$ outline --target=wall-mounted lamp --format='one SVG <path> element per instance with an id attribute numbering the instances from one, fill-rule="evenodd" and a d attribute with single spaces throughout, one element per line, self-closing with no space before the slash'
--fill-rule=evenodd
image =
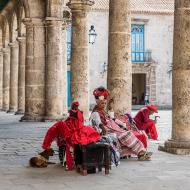
<path id="1" fill-rule="evenodd" d="M 91 25 L 89 32 L 89 42 L 90 44 L 94 44 L 97 36 L 97 34 L 95 30 L 94 25 Z"/>

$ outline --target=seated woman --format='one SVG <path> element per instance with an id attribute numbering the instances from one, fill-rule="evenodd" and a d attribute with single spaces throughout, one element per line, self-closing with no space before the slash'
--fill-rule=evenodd
<path id="1" fill-rule="evenodd" d="M 154 105 L 149 105 L 141 109 L 140 110 L 136 115 L 134 119 L 136 125 L 139 130 L 142 130 L 146 132 L 146 133 L 149 137 L 150 138 L 154 140 L 157 140 L 158 139 L 158 135 L 157 130 L 155 125 L 156 121 L 152 120 L 148 117 L 151 117 L 149 116 L 155 113 L 158 113 L 157 107 Z"/>
<path id="2" fill-rule="evenodd" d="M 107 111 L 110 118 L 114 120 L 117 125 L 121 128 L 127 131 L 130 130 L 131 130 L 136 137 L 142 142 L 145 148 L 147 148 L 147 138 L 145 134 L 139 130 L 138 129 L 134 124 L 133 119 L 130 114 L 122 114 L 124 115 L 119 114 L 115 114 L 113 107 L 114 109 L 114 101 L 115 100 L 111 99 L 108 101 L 108 105 L 107 107 L 108 111 Z"/>
<path id="3" fill-rule="evenodd" d="M 133 131 L 130 130 L 126 131 L 127 130 L 121 128 L 117 125 L 113 119 L 109 118 L 109 117 L 105 110 L 107 100 L 109 96 L 109 92 L 103 87 L 98 87 L 100 88 L 95 89 L 93 94 L 94 94 L 96 101 L 97 105 L 94 108 L 90 117 L 90 122 L 93 127 L 103 136 L 111 134 L 116 134 L 119 144 L 120 148 L 123 149 L 131 150 L 133 153 L 137 155 L 139 160 L 149 160 L 152 154 L 147 152 L 142 142 L 134 135 Z"/>
<path id="4" fill-rule="evenodd" d="M 70 147 L 72 147 L 76 144 L 80 144 L 85 145 L 95 142 L 97 142 L 100 138 L 100 136 L 96 130 L 89 126 L 84 126 L 83 121 L 84 121 L 83 117 L 83 113 L 78 109 L 79 105 L 79 103 L 78 102 L 74 102 L 71 107 L 71 109 L 69 112 L 69 117 L 64 121 L 59 121 L 49 128 L 45 136 L 42 148 L 46 150 L 50 149 L 53 141 L 61 137 L 62 141 L 65 142 L 66 146 L 66 159 L 67 165 L 69 170 L 71 170 L 73 166 L 73 160 L 72 156 L 70 152 Z"/>

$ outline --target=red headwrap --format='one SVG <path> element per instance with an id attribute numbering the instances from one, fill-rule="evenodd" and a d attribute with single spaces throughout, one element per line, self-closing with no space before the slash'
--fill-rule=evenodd
<path id="1" fill-rule="evenodd" d="M 96 99 L 100 99 L 102 97 L 107 100 L 109 98 L 109 94 L 108 90 L 103 87 L 98 87 L 100 88 L 95 89 L 93 93 L 93 95 L 94 95 Z"/>
<path id="2" fill-rule="evenodd" d="M 75 107 L 79 107 L 79 102 L 77 100 L 75 103 L 74 101 L 71 105 L 71 109 L 73 109 Z"/>
<path id="3" fill-rule="evenodd" d="M 158 110 L 156 105 L 149 105 L 145 107 L 149 108 L 148 109 L 156 113 L 158 113 Z"/>
<path id="4" fill-rule="evenodd" d="M 79 102 L 75 101 L 77 102 L 73 102 L 71 105 L 71 109 L 69 110 L 69 114 L 70 116 L 77 113 L 78 112 Z"/>

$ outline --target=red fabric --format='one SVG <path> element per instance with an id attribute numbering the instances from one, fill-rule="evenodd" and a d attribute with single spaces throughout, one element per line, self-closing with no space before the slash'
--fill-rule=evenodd
<path id="1" fill-rule="evenodd" d="M 70 145 L 66 144 L 66 159 L 67 165 L 69 170 L 72 170 L 74 162 L 74 160 L 72 156 L 70 151 L 69 146 Z"/>
<path id="2" fill-rule="evenodd" d="M 145 131 L 150 137 L 151 139 L 156 140 L 158 139 L 158 135 L 157 130 L 155 124 L 151 119 L 146 125 L 147 125 L 147 129 Z"/>
<path id="3" fill-rule="evenodd" d="M 148 108 L 142 108 L 137 114 L 134 119 L 134 120 L 136 123 L 137 128 L 140 130 L 144 130 L 153 140 L 157 140 L 158 139 L 158 135 L 156 127 L 154 122 L 150 119 L 149 118 L 149 114 L 150 112 Z"/>
<path id="4" fill-rule="evenodd" d="M 147 148 L 148 144 L 147 146 L 147 140 L 145 135 L 140 133 L 136 131 L 132 131 L 135 136 L 142 142 L 145 148 Z"/>
<path id="5" fill-rule="evenodd" d="M 49 128 L 44 139 L 44 141 L 42 147 L 44 149 L 48 149 L 50 148 L 52 143 L 56 138 L 61 137 L 63 141 L 67 142 L 66 143 L 66 146 L 72 146 L 75 144 L 79 144 L 86 145 L 91 143 L 96 142 L 100 139 L 100 135 L 99 134 L 96 130 L 89 126 L 84 126 L 83 124 L 83 120 L 84 122 L 82 111 L 81 113 L 79 109 L 78 111 L 73 113 L 71 112 L 70 111 L 70 115 L 67 120 L 63 122 L 64 121 L 60 121 L 55 124 L 51 127 Z M 71 156 L 68 150 L 67 151 L 67 164 L 70 170 L 72 169 L 71 164 L 72 163 Z"/>
<path id="6" fill-rule="evenodd" d="M 65 122 L 61 121 L 60 121 L 55 124 L 50 128 L 48 130 L 44 139 L 44 141 L 42 146 L 45 150 L 46 149 L 50 148 L 51 144 L 54 140 L 60 136 L 64 141 L 69 143 L 70 144 L 80 144 L 85 145 L 90 143 L 97 142 L 100 138 L 100 136 L 98 132 L 90 126 L 84 126 L 83 123 L 83 116 L 81 112 L 79 110 L 77 113 L 77 118 L 73 117 L 70 116 Z"/>
<path id="7" fill-rule="evenodd" d="M 95 142 L 96 142 L 100 139 L 100 135 L 99 134 L 95 129 L 90 126 L 84 126 L 83 124 L 84 118 L 83 120 L 83 115 L 79 110 L 77 113 L 77 118 L 71 116 L 65 121 L 67 125 L 71 131 L 71 143 L 74 144 L 80 144 L 84 145 L 89 144 Z"/>
<path id="8" fill-rule="evenodd" d="M 109 98 L 109 94 L 108 90 L 104 89 L 106 90 L 100 91 L 98 88 L 94 90 L 93 95 L 96 97 L 105 96 L 103 97 L 107 100 Z"/>
<path id="9" fill-rule="evenodd" d="M 149 113 L 150 113 L 149 109 L 145 107 L 146 108 L 142 108 L 137 114 L 134 119 L 134 120 L 136 123 L 137 128 L 140 130 L 146 130 L 147 128 L 146 124 L 145 126 L 144 124 L 145 124 L 150 120 L 149 117 Z"/>
<path id="10" fill-rule="evenodd" d="M 79 107 L 79 102 L 73 102 L 71 106 L 72 107 L 76 106 Z"/>
<path id="11" fill-rule="evenodd" d="M 101 121 L 103 125 L 112 130 L 112 132 L 114 132 L 118 135 L 123 134 L 121 133 L 126 133 L 126 131 L 118 126 L 113 120 L 109 119 L 109 124 L 107 123 L 105 111 L 103 110 L 98 109 L 98 108 L 96 105 L 95 108 L 94 107 L 93 112 L 98 112 L 100 116 Z M 146 149 L 147 147 L 147 140 L 145 135 L 138 132 L 139 131 L 130 130 L 130 132 L 132 132 L 143 144 Z M 126 117 L 124 121 L 124 116 L 118 116 L 118 119 L 122 119 L 120 120 L 125 123 L 127 121 L 128 123 L 128 119 L 126 119 Z"/>
<path id="12" fill-rule="evenodd" d="M 156 113 L 158 113 L 158 110 L 156 105 L 150 105 L 146 106 L 149 110 L 154 111 Z"/>
<path id="13" fill-rule="evenodd" d="M 57 138 L 60 136 L 65 141 L 68 139 L 66 138 L 70 138 L 71 134 L 70 135 L 70 131 L 67 126 L 65 122 L 61 121 L 60 121 L 56 123 L 51 127 L 49 128 L 45 136 L 42 147 L 44 149 L 49 149 L 51 147 L 51 143 Z"/>

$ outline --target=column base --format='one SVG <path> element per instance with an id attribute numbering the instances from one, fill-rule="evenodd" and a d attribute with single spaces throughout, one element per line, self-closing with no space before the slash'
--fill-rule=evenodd
<path id="1" fill-rule="evenodd" d="M 2 108 L 1 111 L 6 112 L 9 110 L 6 108 Z"/>
<path id="2" fill-rule="evenodd" d="M 24 115 L 25 112 L 22 110 L 17 110 L 19 111 L 15 112 L 15 115 Z"/>
<path id="3" fill-rule="evenodd" d="M 52 122 L 50 121 L 54 122 L 53 121 L 63 120 L 67 119 L 68 115 L 69 114 L 62 114 L 64 115 L 56 116 L 46 116 L 45 119 L 46 122 Z"/>
<path id="4" fill-rule="evenodd" d="M 190 153 L 190 141 L 179 141 L 169 140 L 165 142 L 164 146 L 159 146 L 158 150 L 161 151 L 173 154 L 180 155 L 189 155 Z"/>
<path id="5" fill-rule="evenodd" d="M 17 111 L 13 108 L 11 108 L 6 112 L 9 113 L 15 113 Z"/>
<path id="6" fill-rule="evenodd" d="M 37 116 L 23 115 L 25 116 L 21 117 L 20 122 L 44 122 L 45 121 L 44 116 Z"/>

